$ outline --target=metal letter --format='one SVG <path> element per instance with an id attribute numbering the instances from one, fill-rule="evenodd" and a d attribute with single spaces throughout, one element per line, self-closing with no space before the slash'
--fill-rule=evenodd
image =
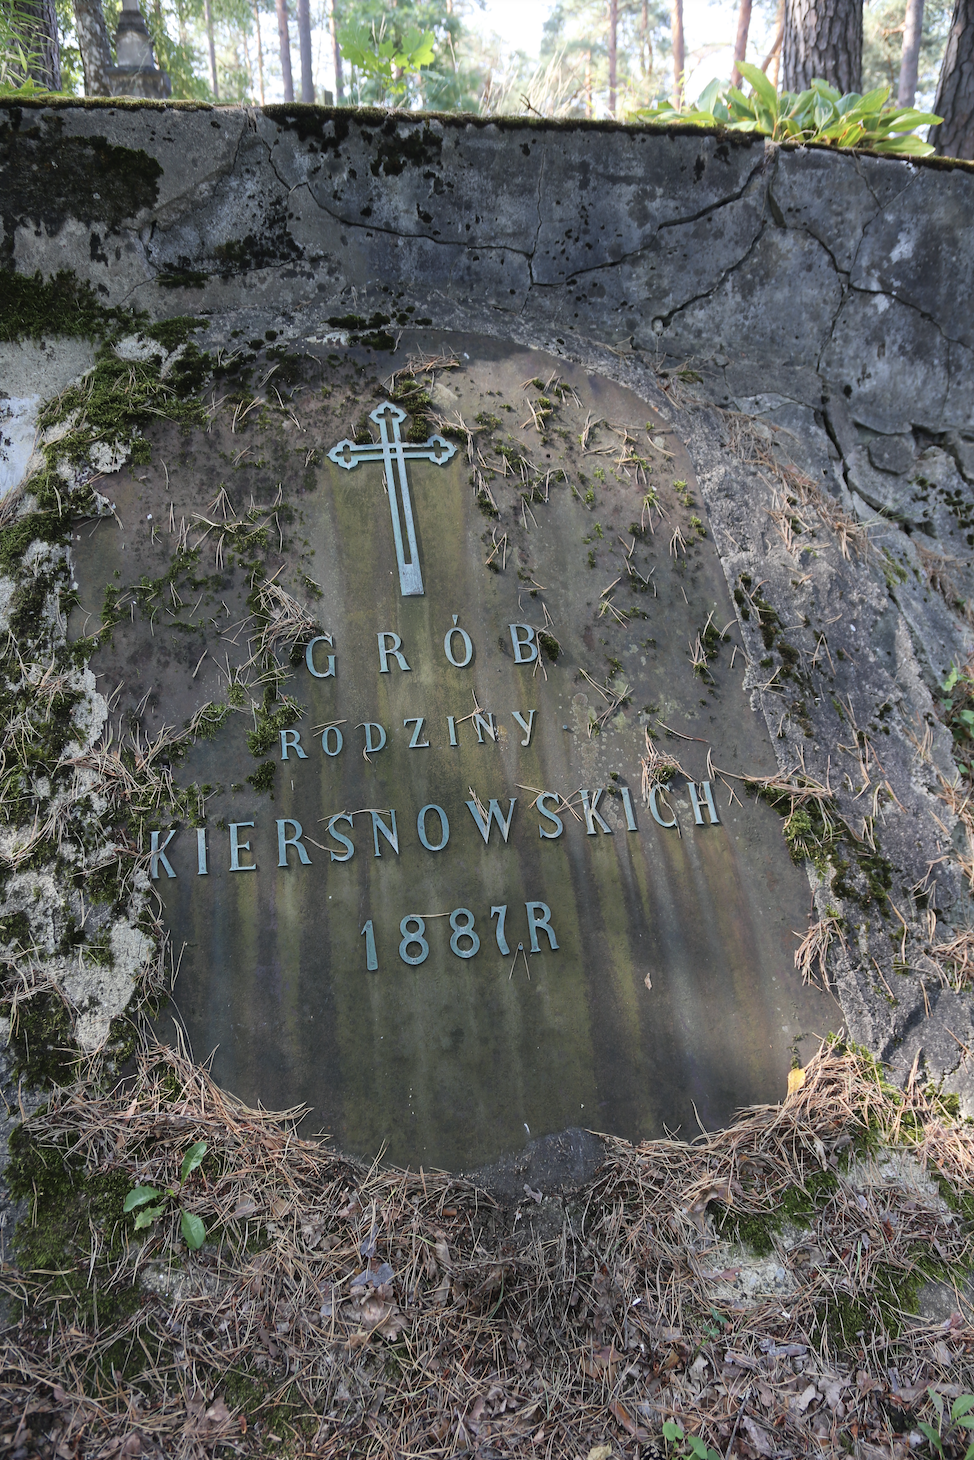
<path id="1" fill-rule="evenodd" d="M 496 939 L 499 951 L 503 955 L 510 955 L 510 949 L 505 937 L 505 924 L 507 909 L 507 905 L 491 906 L 490 915 L 492 919 L 496 916 L 498 920 L 496 930 Z"/>
<path id="2" fill-rule="evenodd" d="M 587 790 L 581 790 L 582 807 L 588 835 L 597 835 L 596 822 L 601 832 L 612 834 L 612 829 L 605 821 L 597 810 L 598 805 L 603 793 L 603 788 L 599 788 L 592 796 L 591 805 L 589 799 L 591 793 Z"/>
<path id="3" fill-rule="evenodd" d="M 532 663 L 538 658 L 538 649 L 535 629 L 531 625 L 514 623 L 509 625 L 509 629 L 514 653 L 514 663 Z"/>
<path id="4" fill-rule="evenodd" d="M 450 740 L 450 746 L 456 746 L 459 744 L 456 731 L 456 727 L 455 716 L 447 716 L 448 721 Z"/>
<path id="5" fill-rule="evenodd" d="M 436 804 L 431 803 L 421 808 L 417 818 L 417 831 L 422 845 L 428 850 L 435 852 L 442 850 L 448 844 L 450 833 L 449 822 L 445 811 Z M 440 820 L 441 840 L 436 844 L 432 843 L 428 838 L 426 830 L 426 817 L 429 812 L 436 812 Z"/>
<path id="6" fill-rule="evenodd" d="M 489 836 L 492 823 L 495 822 L 506 845 L 517 798 L 511 798 L 506 820 L 502 817 L 497 800 L 491 799 L 489 803 L 488 813 L 485 821 L 481 810 L 476 801 L 467 801 L 466 804 L 484 840 L 485 844 L 489 844 Z"/>
<path id="7" fill-rule="evenodd" d="M 362 928 L 360 934 L 365 936 L 366 941 L 367 971 L 376 971 L 378 967 L 373 921 L 369 919 Z"/>
<path id="8" fill-rule="evenodd" d="M 717 812 L 713 798 L 712 783 L 705 779 L 700 788 L 703 794 L 703 801 L 706 805 L 709 812 L 710 824 L 719 824 Z M 704 825 L 703 806 L 697 792 L 696 784 L 688 781 L 688 787 L 696 825 Z"/>
<path id="9" fill-rule="evenodd" d="M 389 673 L 389 657 L 394 657 L 402 671 L 410 671 L 410 667 L 401 651 L 402 643 L 400 636 L 391 631 L 383 631 L 377 633 L 378 646 L 380 662 L 380 673 Z M 386 640 L 393 641 L 387 645 Z"/>
<path id="10" fill-rule="evenodd" d="M 420 741 L 418 737 L 422 733 L 422 729 L 424 724 L 424 717 L 411 717 L 404 720 L 404 727 L 412 724 L 416 727 L 410 740 L 408 748 L 429 748 L 430 741 Z"/>
<path id="11" fill-rule="evenodd" d="M 380 750 L 385 746 L 387 737 L 383 725 L 373 722 L 364 722 L 355 728 L 365 728 L 366 732 L 365 743 L 365 749 L 366 755 Z M 376 743 L 372 742 L 372 730 L 378 731 L 380 738 Z"/>
<path id="12" fill-rule="evenodd" d="M 346 862 L 353 857 L 355 848 L 352 842 L 342 833 L 335 829 L 336 823 L 343 821 L 348 823 L 350 827 L 353 825 L 351 816 L 343 813 L 332 816 L 327 822 L 326 830 L 338 843 L 347 848 L 346 854 L 340 855 L 330 849 L 330 859 L 335 862 Z"/>
<path id="13" fill-rule="evenodd" d="M 399 424 L 406 419 L 406 412 L 386 400 L 370 413 L 370 418 L 380 426 L 380 441 L 359 444 L 347 439 L 340 442 L 329 452 L 329 458 L 339 466 L 351 471 L 362 461 L 383 461 L 386 490 L 389 497 L 402 596 L 422 595 L 424 591 L 405 464 L 407 460 L 426 460 L 442 466 L 456 454 L 456 447 L 436 433 L 423 444 L 402 443 Z"/>
<path id="14" fill-rule="evenodd" d="M 306 648 L 305 655 L 307 668 L 314 678 L 322 679 L 335 676 L 335 669 L 336 657 L 333 653 L 327 656 L 328 668 L 324 672 L 316 670 L 314 662 L 314 650 L 317 643 L 324 642 L 331 646 L 333 642 L 331 634 L 325 634 L 311 638 Z"/>
<path id="15" fill-rule="evenodd" d="M 159 873 L 158 869 L 161 862 L 169 878 L 174 878 L 176 874 L 165 854 L 165 849 L 172 840 L 176 833 L 175 829 L 168 831 L 165 839 L 160 846 L 159 840 L 161 833 L 157 831 L 151 832 L 150 851 L 150 877 L 154 880 L 158 879 Z"/>
<path id="16" fill-rule="evenodd" d="M 253 821 L 229 824 L 230 856 L 229 872 L 236 872 L 257 871 L 256 865 L 241 865 L 239 858 L 241 852 L 251 852 L 250 841 L 238 841 L 238 829 L 256 826 Z"/>
<path id="17" fill-rule="evenodd" d="M 554 825 L 555 831 L 546 831 L 543 826 L 538 826 L 541 839 L 557 839 L 563 833 L 564 825 L 562 818 L 554 813 L 561 799 L 557 793 L 545 792 L 538 796 L 535 805 L 540 814 Z M 553 801 L 555 810 L 548 811 L 543 803 L 547 801 Z"/>
<path id="18" fill-rule="evenodd" d="M 322 734 L 322 748 L 325 754 L 331 757 L 337 756 L 341 751 L 343 747 L 343 736 L 340 729 L 336 724 L 325 728 Z M 329 749 L 329 736 L 335 735 L 335 749 Z"/>
<path id="19" fill-rule="evenodd" d="M 649 797 L 649 803 L 652 816 L 658 825 L 665 828 L 672 828 L 678 826 L 675 816 L 670 820 L 664 820 L 660 812 L 657 799 L 660 792 L 665 790 L 664 786 L 658 783 L 651 786 Z"/>
<path id="20" fill-rule="evenodd" d="M 546 933 L 551 949 L 556 951 L 559 946 L 550 922 L 551 916 L 550 908 L 543 902 L 525 902 L 530 936 L 531 952 L 541 952 L 537 933 L 542 930 Z"/>
<path id="21" fill-rule="evenodd" d="M 489 711 L 486 715 L 475 711 L 473 718 L 479 745 L 484 743 L 482 731 L 485 730 L 495 744 L 497 740 L 497 731 L 494 714 Z"/>
<path id="22" fill-rule="evenodd" d="M 286 762 L 289 758 L 289 748 L 296 750 L 298 758 L 308 758 L 300 743 L 300 731 L 293 729 L 280 730 L 281 748 L 281 759 Z"/>
<path id="23" fill-rule="evenodd" d="M 455 625 L 448 630 L 444 640 L 444 651 L 449 662 L 455 667 L 462 668 L 470 664 L 473 656 L 473 647 L 471 639 L 464 629 Z M 461 659 L 455 658 L 452 651 L 452 635 L 460 635 L 463 643 L 465 657 Z"/>
<path id="24" fill-rule="evenodd" d="M 375 810 L 369 810 L 372 821 L 374 848 L 374 854 L 377 859 L 381 856 L 379 845 L 379 834 L 381 833 L 397 855 L 399 854 L 398 835 L 396 821 L 396 814 L 394 809 L 390 809 L 389 814 L 391 818 L 391 829 L 385 825 L 379 812 Z"/>
<path id="25" fill-rule="evenodd" d="M 520 742 L 522 746 L 527 747 L 530 743 L 534 718 L 537 712 L 533 710 L 529 712 L 529 717 L 527 723 L 518 711 L 511 711 L 512 715 L 525 732 L 525 736 Z"/>
<path id="26" fill-rule="evenodd" d="M 638 830 L 633 809 L 630 790 L 626 785 L 619 788 L 625 810 L 627 829 L 633 833 Z"/>
<path id="27" fill-rule="evenodd" d="M 206 832 L 205 828 L 197 828 L 198 875 L 208 875 L 206 838 Z"/>
<path id="28" fill-rule="evenodd" d="M 276 820 L 278 839 L 279 858 L 278 867 L 288 867 L 287 846 L 293 846 L 298 851 L 299 863 L 310 866 L 311 860 L 301 840 L 303 833 L 301 825 L 298 821 L 290 818 Z M 285 830 L 287 826 L 294 828 L 293 835 L 285 836 Z"/>

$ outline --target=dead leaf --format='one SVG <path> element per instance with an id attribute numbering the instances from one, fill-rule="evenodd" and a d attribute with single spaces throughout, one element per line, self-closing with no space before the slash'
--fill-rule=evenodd
<path id="1" fill-rule="evenodd" d="M 611 1444 L 602 1444 L 591 1448 L 585 1460 L 611 1460 L 612 1452 L 612 1448 Z"/>
<path id="2" fill-rule="evenodd" d="M 527 1196 L 539 1204 L 543 1201 L 543 1193 L 539 1190 L 533 1190 L 528 1183 L 525 1183 L 523 1188 Z"/>
<path id="3" fill-rule="evenodd" d="M 220 1396 L 216 1398 L 213 1404 L 206 1412 L 206 1419 L 213 1424 L 224 1424 L 231 1420 L 231 1414 L 225 1403 L 223 1398 Z"/>
<path id="4" fill-rule="evenodd" d="M 766 1431 L 748 1416 L 744 1416 L 742 1420 L 742 1427 L 747 1434 L 753 1447 L 760 1456 L 771 1456 L 774 1452 L 774 1447 L 769 1436 Z"/>
<path id="5" fill-rule="evenodd" d="M 647 972 L 644 978 L 644 984 L 648 991 L 652 991 L 652 983 L 651 974 Z"/>
<path id="6" fill-rule="evenodd" d="M 434 1250 L 438 1261 L 443 1268 L 451 1271 L 453 1264 L 452 1259 L 445 1235 L 442 1231 L 437 1231 L 435 1235 Z"/>
<path id="7" fill-rule="evenodd" d="M 790 1096 L 798 1091 L 804 1085 L 806 1077 L 806 1071 L 802 1068 L 793 1068 L 788 1072 L 787 1091 L 787 1095 Z"/>

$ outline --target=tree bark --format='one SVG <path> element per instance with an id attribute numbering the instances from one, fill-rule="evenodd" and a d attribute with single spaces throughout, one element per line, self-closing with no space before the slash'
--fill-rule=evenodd
<path id="1" fill-rule="evenodd" d="M 208 45 L 211 90 L 215 101 L 219 101 L 219 91 L 215 48 L 214 27 L 210 0 L 204 0 L 204 16 Z"/>
<path id="2" fill-rule="evenodd" d="M 309 0 L 297 0 L 297 16 L 301 70 L 301 102 L 314 104 L 315 99 L 313 72 L 313 59 Z"/>
<path id="3" fill-rule="evenodd" d="M 740 0 L 737 35 L 734 52 L 734 62 L 731 78 L 731 85 L 740 89 L 743 78 L 738 68 L 738 62 L 746 58 L 746 53 L 751 13 L 751 0 Z"/>
<path id="4" fill-rule="evenodd" d="M 974 160 L 974 0 L 956 0 L 933 111 L 944 118 L 943 124 L 931 129 L 929 140 L 939 154 Z"/>
<path id="5" fill-rule="evenodd" d="M 328 0 L 328 23 L 332 46 L 334 60 L 336 101 L 340 104 L 344 99 L 344 86 L 342 58 L 337 35 L 337 22 L 335 0 Z"/>
<path id="6" fill-rule="evenodd" d="M 260 26 L 260 16 L 258 0 L 254 0 L 254 14 L 256 34 L 259 89 L 261 107 L 265 105 L 264 73 L 262 45 Z"/>
<path id="7" fill-rule="evenodd" d="M 781 54 L 782 88 L 794 92 L 806 90 L 814 78 L 824 79 L 842 94 L 860 91 L 863 35 L 863 0 L 786 0 L 784 33 Z"/>
<path id="8" fill-rule="evenodd" d="M 287 0 L 276 0 L 276 10 L 278 25 L 284 95 L 285 102 L 293 103 L 294 99 L 293 79 L 292 75 Z"/>
<path id="9" fill-rule="evenodd" d="M 683 0 L 672 0 L 671 23 L 674 78 L 673 104 L 676 110 L 682 110 L 684 88 L 685 52 L 683 14 Z"/>
<path id="10" fill-rule="evenodd" d="M 27 58 L 26 76 L 48 90 L 59 91 L 61 87 L 60 49 L 54 0 L 13 0 L 9 13 L 10 24 L 18 38 Z"/>
<path id="11" fill-rule="evenodd" d="M 608 107 L 610 115 L 614 117 L 616 113 L 617 91 L 617 50 L 618 28 L 618 0 L 609 0 L 608 9 L 608 41 L 607 45 L 608 59 Z"/>
<path id="12" fill-rule="evenodd" d="M 75 22 L 82 62 L 86 96 L 107 96 L 111 94 L 108 72 L 112 64 L 110 42 L 101 0 L 73 0 Z"/>
<path id="13" fill-rule="evenodd" d="M 910 107 L 914 104 L 917 84 L 919 55 L 922 35 L 924 0 L 907 0 L 898 90 L 898 105 Z"/>

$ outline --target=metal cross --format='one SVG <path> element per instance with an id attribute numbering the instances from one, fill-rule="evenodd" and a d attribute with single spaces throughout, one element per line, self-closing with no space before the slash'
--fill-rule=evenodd
<path id="1" fill-rule="evenodd" d="M 362 462 L 382 461 L 385 469 L 385 485 L 389 497 L 402 597 L 423 595 L 424 591 L 406 470 L 406 460 L 426 460 L 442 466 L 455 455 L 457 447 L 436 433 L 423 444 L 403 443 L 400 434 L 400 423 L 406 419 L 406 412 L 385 400 L 369 416 L 380 427 L 380 441 L 359 444 L 345 438 L 329 451 L 329 459 L 350 471 Z"/>

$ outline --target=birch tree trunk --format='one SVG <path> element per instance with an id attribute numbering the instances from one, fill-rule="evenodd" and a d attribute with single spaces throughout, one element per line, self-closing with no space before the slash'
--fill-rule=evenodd
<path id="1" fill-rule="evenodd" d="M 799 92 L 808 88 L 813 78 L 822 78 L 841 93 L 859 92 L 861 88 L 863 29 L 862 0 L 786 0 L 785 23 L 781 54 L 781 85 L 784 90 Z"/>
<path id="2" fill-rule="evenodd" d="M 112 64 L 110 42 L 101 0 L 73 0 L 75 22 L 82 62 L 86 96 L 110 96 L 109 72 Z"/>
<path id="3" fill-rule="evenodd" d="M 954 13 L 933 110 L 945 120 L 930 131 L 929 140 L 939 154 L 974 160 L 974 0 L 955 0 Z"/>
<path id="4" fill-rule="evenodd" d="M 616 113 L 617 89 L 617 50 L 618 28 L 618 0 L 609 0 L 608 9 L 608 107 L 610 115 L 614 117 Z"/>
<path id="5" fill-rule="evenodd" d="M 915 100 L 924 8 L 924 0 L 907 0 L 898 90 L 898 105 L 912 107 Z"/>
<path id="6" fill-rule="evenodd" d="M 301 99 L 303 103 L 314 103 L 315 97 L 313 74 L 313 59 L 309 0 L 297 0 L 297 18 L 299 41 L 301 72 Z"/>

